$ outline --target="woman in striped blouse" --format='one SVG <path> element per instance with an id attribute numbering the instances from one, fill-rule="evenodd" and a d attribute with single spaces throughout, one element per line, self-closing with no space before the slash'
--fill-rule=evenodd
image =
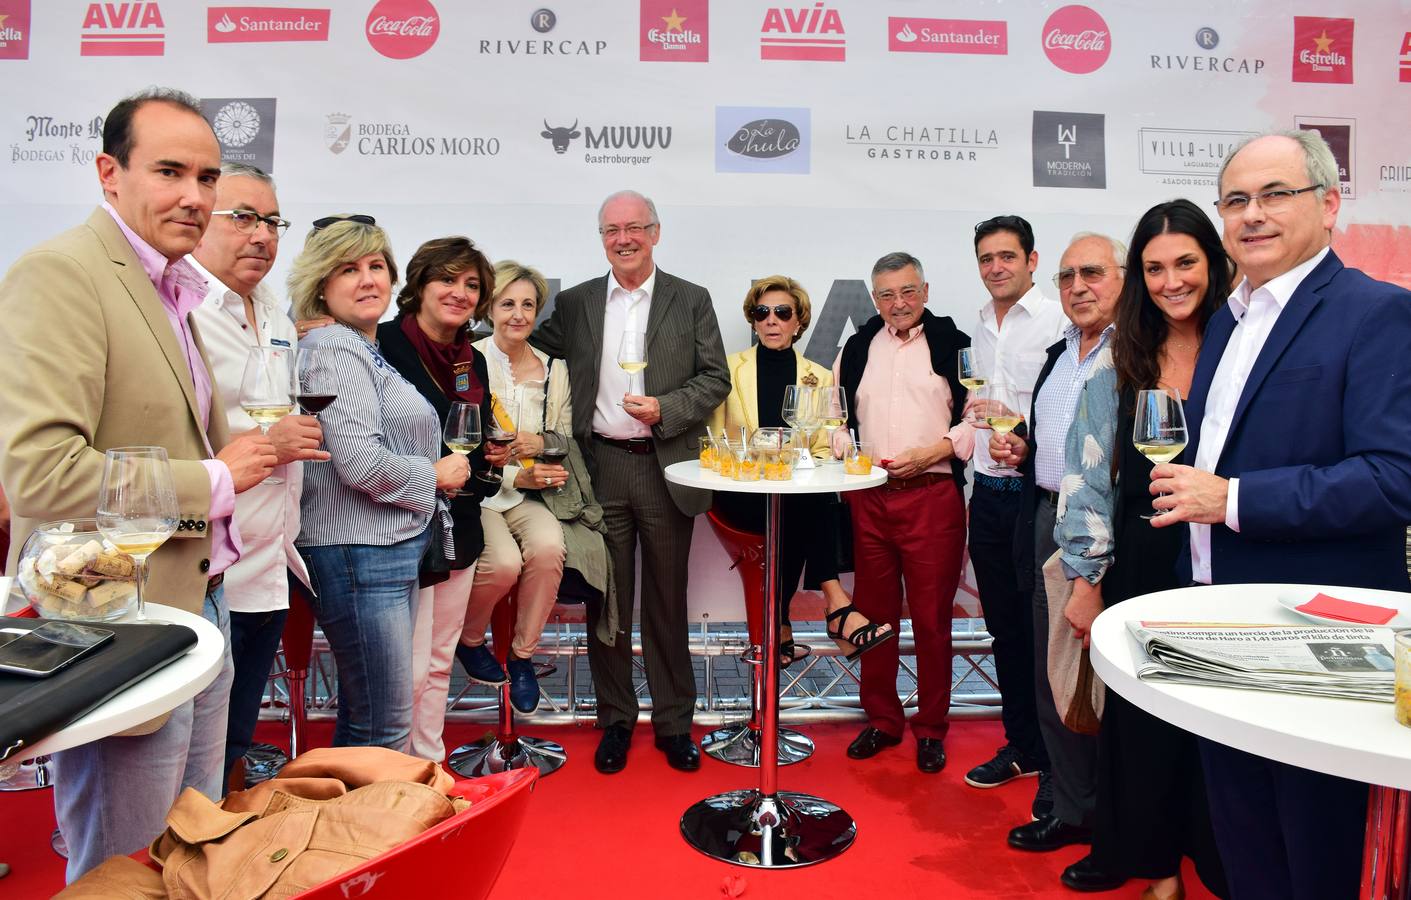
<path id="1" fill-rule="evenodd" d="M 470 470 L 463 456 L 441 454 L 441 425 L 434 409 L 380 354 L 375 342 L 377 325 L 388 306 L 397 274 L 388 238 L 370 216 L 333 216 L 316 220 L 288 280 L 296 320 L 332 317 L 336 324 L 312 330 L 300 342 L 300 350 L 317 350 L 336 387 L 336 400 L 319 415 L 330 462 L 306 469 L 301 507 L 302 531 L 295 543 L 307 564 L 315 596 L 314 611 L 335 656 L 340 690 L 333 744 L 382 746 L 402 750 L 407 746 L 412 708 L 412 632 L 419 566 L 436 526 L 449 538 L 451 525 L 443 492 L 462 487 Z"/>

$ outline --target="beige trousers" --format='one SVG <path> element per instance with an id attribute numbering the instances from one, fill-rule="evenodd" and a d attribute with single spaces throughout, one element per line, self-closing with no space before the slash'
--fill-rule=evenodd
<path id="1" fill-rule="evenodd" d="M 412 643 L 413 696 L 409 754 L 441 763 L 446 755 L 442 739 L 450 675 L 455 658 L 454 653 L 464 624 L 467 604 L 475 571 L 473 566 L 451 572 L 448 581 L 419 591 Z"/>
<path id="2" fill-rule="evenodd" d="M 470 646 L 483 645 L 494 608 L 517 586 L 518 613 L 511 645 L 513 655 L 528 659 L 537 648 L 542 632 L 556 600 L 564 566 L 565 553 L 562 526 L 550 510 L 537 500 L 527 499 L 504 513 L 483 509 L 481 514 L 485 545 L 476 567 L 460 642 Z"/>

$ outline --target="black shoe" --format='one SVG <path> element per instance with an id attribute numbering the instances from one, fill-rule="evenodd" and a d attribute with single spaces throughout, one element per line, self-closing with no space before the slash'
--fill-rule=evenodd
<path id="1" fill-rule="evenodd" d="M 533 713 L 538 707 L 540 696 L 539 687 L 534 665 L 531 660 L 523 660 L 511 657 L 507 663 L 510 686 L 509 694 L 511 704 L 516 711 L 523 714 Z"/>
<path id="2" fill-rule="evenodd" d="M 1040 773 L 1037 767 L 1026 763 L 1020 751 L 1011 745 L 1006 745 L 999 749 L 992 759 L 973 768 L 964 776 L 964 781 L 972 787 L 983 788 L 993 788 L 1019 778 L 1036 776 Z"/>
<path id="3" fill-rule="evenodd" d="M 930 774 L 940 772 L 946 764 L 946 756 L 941 739 L 929 738 L 917 738 L 917 767 L 921 772 Z"/>
<path id="4" fill-rule="evenodd" d="M 505 684 L 508 680 L 504 670 L 485 644 L 473 647 L 458 643 L 455 652 L 456 657 L 461 663 L 469 679 L 478 683 L 496 687 Z"/>
<path id="5" fill-rule="evenodd" d="M 1011 829 L 1008 835 L 1008 844 L 1017 849 L 1035 852 L 1045 852 L 1055 850 L 1068 845 L 1091 842 L 1091 829 L 1068 824 L 1051 814 L 1035 821 Z"/>
<path id="6" fill-rule="evenodd" d="M 865 728 L 861 732 L 847 748 L 848 757 L 859 760 L 873 757 L 883 749 L 898 745 L 901 741 L 900 737 L 894 736 L 870 726 Z"/>
<path id="7" fill-rule="evenodd" d="M 1062 884 L 1073 890 L 1083 892 L 1096 892 L 1113 890 L 1127 883 L 1127 878 L 1102 869 L 1093 860 L 1093 855 L 1089 854 L 1064 869 L 1060 877 Z"/>
<path id="8" fill-rule="evenodd" d="M 621 725 L 610 725 L 604 731 L 595 755 L 594 763 L 597 770 L 604 774 L 612 774 L 622 771 L 625 767 L 632 734 L 631 730 Z"/>
<path id="9" fill-rule="evenodd" d="M 658 735 L 655 739 L 655 747 L 664 752 L 670 766 L 681 771 L 697 771 L 700 767 L 700 754 L 699 749 L 688 734 L 664 736 Z"/>
<path id="10" fill-rule="evenodd" d="M 1052 815 L 1054 800 L 1054 792 L 1051 773 L 1047 771 L 1039 771 L 1038 776 L 1038 785 L 1034 799 L 1031 805 L 1031 814 L 1035 821 Z"/>

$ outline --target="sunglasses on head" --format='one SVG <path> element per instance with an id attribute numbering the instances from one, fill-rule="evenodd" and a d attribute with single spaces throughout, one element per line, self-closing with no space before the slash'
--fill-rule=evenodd
<path id="1" fill-rule="evenodd" d="M 771 307 L 766 305 L 757 305 L 751 309 L 751 316 L 755 322 L 764 322 L 772 312 L 780 322 L 789 322 L 794 316 L 794 308 L 789 305 L 780 305 Z"/>
<path id="2" fill-rule="evenodd" d="M 355 214 L 343 216 L 328 216 L 317 219 L 312 222 L 312 227 L 316 230 L 320 230 L 338 222 L 348 221 L 370 226 L 376 225 L 376 221 L 373 216 L 362 214 Z"/>

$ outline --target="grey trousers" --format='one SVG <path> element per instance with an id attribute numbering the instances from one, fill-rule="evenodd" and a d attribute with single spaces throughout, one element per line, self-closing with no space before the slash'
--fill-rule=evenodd
<path id="1" fill-rule="evenodd" d="M 653 702 L 652 723 L 655 734 L 666 737 L 690 732 L 697 691 L 689 648 L 686 615 L 689 555 L 695 518 L 682 514 L 670 495 L 655 454 L 636 454 L 599 442 L 595 444 L 594 490 L 603 509 L 607 547 L 613 567 L 621 629 L 614 647 L 602 643 L 596 636 L 601 604 L 588 604 L 588 656 L 596 694 L 598 728 L 619 725 L 631 729 L 636 724 L 639 706 L 633 686 L 631 629 L 636 581 L 636 555 L 639 541 L 642 553 L 641 632 L 647 681 Z"/>
<path id="2" fill-rule="evenodd" d="M 1047 497 L 1040 497 L 1035 518 L 1035 584 L 1033 598 L 1036 706 L 1041 735 L 1049 757 L 1054 797 L 1053 815 L 1071 825 L 1092 826 L 1095 808 L 1097 777 L 1097 740 L 1095 735 L 1081 735 L 1067 728 L 1059 716 L 1048 679 L 1048 655 L 1049 611 L 1042 566 L 1057 548 L 1054 536 L 1056 508 Z"/>

